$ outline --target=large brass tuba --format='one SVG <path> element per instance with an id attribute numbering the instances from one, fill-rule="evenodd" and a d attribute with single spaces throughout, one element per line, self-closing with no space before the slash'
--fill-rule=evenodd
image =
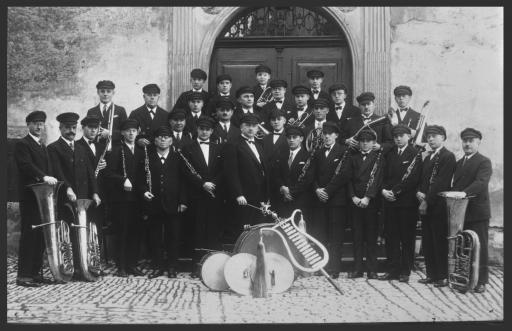
<path id="1" fill-rule="evenodd" d="M 77 199 L 73 209 L 74 213 L 74 220 L 71 226 L 75 229 L 77 254 L 77 267 L 86 281 L 97 281 L 96 277 L 101 273 L 101 260 L 99 243 L 96 226 L 93 222 L 87 221 L 87 210 L 93 201 L 89 199 Z"/>
<path id="2" fill-rule="evenodd" d="M 447 206 L 448 222 L 448 279 L 450 287 L 464 293 L 475 288 L 478 282 L 480 250 L 480 242 L 477 234 L 471 230 L 462 230 L 464 222 L 466 210 L 469 198 L 461 198 L 458 192 L 440 192 L 439 195 L 445 198 Z"/>
<path id="3" fill-rule="evenodd" d="M 55 217 L 55 211 L 57 204 L 56 195 L 62 183 L 58 181 L 56 185 L 51 185 L 46 183 L 42 183 L 29 185 L 35 195 L 41 217 L 42 223 L 38 225 L 32 225 L 32 229 L 42 228 L 45 244 L 46 252 L 50 270 L 56 282 L 60 283 L 67 282 L 72 278 L 74 270 L 73 261 L 72 248 L 69 233 L 68 224 L 62 221 L 56 222 Z"/>

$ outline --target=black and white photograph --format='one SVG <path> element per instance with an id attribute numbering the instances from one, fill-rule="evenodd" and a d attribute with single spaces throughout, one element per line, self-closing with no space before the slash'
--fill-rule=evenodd
<path id="1" fill-rule="evenodd" d="M 331 324 L 482 322 L 499 325 L 504 319 L 504 7 L 357 6 L 344 7 L 311 2 L 263 5 L 256 1 L 235 6 L 160 6 L 69 6 L 11 5 L 6 8 L 6 147 L 3 166 L 6 170 L 7 324 L 12 325 L 76 324 L 81 325 L 218 325 Z"/>

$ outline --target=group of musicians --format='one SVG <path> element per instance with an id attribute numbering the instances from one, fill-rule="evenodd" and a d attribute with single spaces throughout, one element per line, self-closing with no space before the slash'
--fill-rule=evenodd
<path id="1" fill-rule="evenodd" d="M 160 90 L 155 83 L 142 88 L 144 104 L 130 113 L 113 101 L 115 86 L 112 81 L 99 81 L 96 87 L 100 102 L 80 121 L 83 137 L 75 141 L 79 116 L 69 111 L 58 115 L 60 137 L 48 146 L 41 140 L 47 115 L 42 111 L 32 111 L 26 118 L 29 134 L 17 143 L 15 155 L 23 188 L 20 206 L 22 224 L 17 284 L 24 286 L 40 286 L 47 281 L 40 274 L 44 248 L 42 233 L 30 227 L 41 222 L 34 195 L 26 186 L 30 184 L 64 182 L 58 198 L 59 206 L 80 199 L 92 199 L 96 206 L 88 210 L 89 217 L 103 229 L 108 223 L 116 237 L 117 276 L 146 275 L 137 267 L 143 232 L 147 233 L 153 271 L 148 276 L 152 278 L 166 274 L 169 278 L 177 277 L 180 240 L 194 248 L 193 261 L 197 264 L 206 250 L 222 250 L 222 243 L 234 243 L 246 224 L 254 225 L 266 221 L 257 208 L 268 202 L 279 215 L 288 217 L 294 209 L 301 209 L 306 219 L 306 231 L 326 245 L 330 258 L 326 269 L 333 279 L 340 276 L 344 227 L 352 226 L 355 264 L 349 278 L 363 277 L 365 270 L 368 278 L 408 282 L 414 260 L 416 223 L 420 216 L 427 277 L 419 282 L 440 287 L 447 285 L 447 217 L 445 203 L 437 193 L 452 190 L 471 197 L 463 226 L 476 231 L 481 241 L 480 278 L 476 291 L 483 292 L 487 281 L 487 236 L 490 214 L 488 185 L 492 170 L 490 160 L 477 151 L 483 135 L 476 129 L 469 128 L 459 133 L 465 156 L 459 161 L 444 145 L 447 135 L 442 125 L 428 125 L 424 130 L 424 145 L 430 152 L 422 159 L 420 146 L 412 143 L 419 130 L 420 114 L 409 106 L 412 90 L 404 85 L 393 89 L 397 106 L 383 118 L 375 113 L 375 95 L 366 91 L 356 98 L 359 108 L 346 102 L 348 90 L 343 84 L 335 84 L 326 91 L 322 86 L 324 73 L 316 69 L 308 72 L 310 86 L 294 86 L 289 97 L 287 82 L 279 79 L 271 80 L 271 69 L 260 64 L 255 71 L 257 86 L 242 86 L 233 95 L 231 76 L 223 74 L 216 78 L 217 92 L 209 93 L 203 89 L 208 75 L 201 69 L 191 70 L 191 89 L 181 94 L 170 113 L 158 105 Z M 387 273 L 377 276 L 377 241 L 380 234 L 379 215 L 383 215 L 387 260 Z M 58 208 L 59 218 L 72 223 L 72 215 L 66 215 L 66 209 Z"/>

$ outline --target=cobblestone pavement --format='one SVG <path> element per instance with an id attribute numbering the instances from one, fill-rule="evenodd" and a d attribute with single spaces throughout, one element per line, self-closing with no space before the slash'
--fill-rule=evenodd
<path id="1" fill-rule="evenodd" d="M 135 323 L 141 324 L 162 323 L 312 323 L 437 321 L 494 321 L 503 320 L 503 269 L 494 267 L 490 271 L 490 281 L 487 291 L 481 294 L 468 293 L 462 294 L 453 291 L 447 287 L 441 288 L 419 284 L 417 280 L 425 275 L 422 271 L 414 271 L 408 284 L 395 281 L 368 280 L 364 278 L 348 279 L 346 273 L 342 273 L 337 282 L 345 292 L 344 296 L 339 295 L 324 277 L 318 276 L 297 279 L 289 290 L 280 294 L 273 294 L 270 298 L 254 299 L 249 296 L 241 296 L 231 292 L 211 292 L 199 280 L 190 278 L 189 273 L 180 273 L 176 279 L 160 277 L 151 280 L 143 277 L 121 278 L 109 275 L 94 283 L 75 282 L 59 285 L 47 285 L 37 288 L 20 287 L 16 285 L 16 257 L 8 257 L 7 294 L 7 322 L 12 323 Z M 44 276 L 51 277 L 47 269 Z"/>

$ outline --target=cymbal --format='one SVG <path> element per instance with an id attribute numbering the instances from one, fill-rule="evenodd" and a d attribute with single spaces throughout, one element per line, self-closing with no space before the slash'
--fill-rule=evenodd
<path id="1" fill-rule="evenodd" d="M 270 275 L 269 279 L 270 283 L 268 287 L 270 293 L 281 293 L 287 290 L 292 286 L 294 279 L 294 270 L 292 265 L 287 258 L 277 253 L 272 252 L 268 252 L 266 255 L 267 270 Z"/>
<path id="2" fill-rule="evenodd" d="M 230 255 L 224 252 L 211 252 L 205 256 L 204 261 L 201 261 L 201 267 L 200 272 L 201 280 L 205 286 L 214 291 L 224 291 L 229 289 L 229 285 L 228 285 L 224 276 L 224 270 L 225 264 L 230 257 Z"/>
<path id="3" fill-rule="evenodd" d="M 242 295 L 251 295 L 251 279 L 253 278 L 255 263 L 256 265 L 256 256 L 248 253 L 240 253 L 235 255 L 234 255 L 227 260 L 224 267 L 224 273 L 225 279 L 230 288 L 235 292 Z"/>

